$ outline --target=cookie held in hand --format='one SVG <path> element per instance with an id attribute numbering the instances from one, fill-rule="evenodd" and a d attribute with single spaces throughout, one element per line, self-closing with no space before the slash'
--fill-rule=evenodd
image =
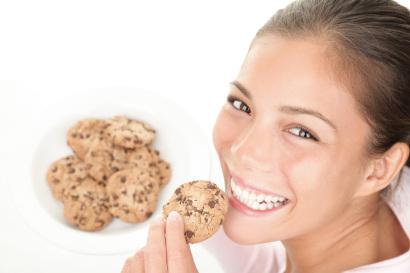
<path id="1" fill-rule="evenodd" d="M 177 188 L 169 201 L 163 207 L 163 213 L 166 218 L 171 211 L 177 211 L 182 217 L 184 224 L 186 241 L 189 243 L 196 243 L 207 239 L 214 234 L 222 223 L 228 207 L 228 200 L 226 194 L 221 190 L 213 182 L 197 180 L 192 182 L 184 183 Z"/>

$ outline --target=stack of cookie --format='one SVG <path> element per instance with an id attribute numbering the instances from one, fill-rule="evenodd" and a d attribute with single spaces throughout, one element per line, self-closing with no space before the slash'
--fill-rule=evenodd
<path id="1" fill-rule="evenodd" d="M 159 192 L 169 182 L 171 175 L 170 164 L 161 158 L 159 151 L 151 147 L 154 141 L 156 132 L 150 125 L 143 121 L 131 119 L 125 116 L 117 116 L 107 120 L 95 119 L 86 119 L 78 121 L 67 133 L 67 143 L 73 149 L 74 154 L 62 158 L 52 163 L 47 172 L 47 180 L 52 192 L 53 196 L 64 204 L 64 216 L 68 222 L 82 230 L 91 231 L 100 230 L 111 222 L 113 217 L 117 217 L 125 222 L 136 223 L 146 220 L 155 210 Z"/>

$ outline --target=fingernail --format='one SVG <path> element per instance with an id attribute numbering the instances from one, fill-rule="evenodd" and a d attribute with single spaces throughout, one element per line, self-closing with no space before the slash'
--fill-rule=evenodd
<path id="1" fill-rule="evenodd" d="M 167 221 L 176 222 L 181 220 L 181 217 L 178 212 L 174 211 L 171 211 L 168 216 L 167 219 Z"/>

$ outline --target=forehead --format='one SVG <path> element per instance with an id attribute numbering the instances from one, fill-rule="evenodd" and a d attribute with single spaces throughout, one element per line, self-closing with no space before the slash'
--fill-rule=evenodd
<path id="1" fill-rule="evenodd" d="M 250 81 L 255 89 L 259 90 L 270 85 L 279 91 L 279 88 L 288 91 L 306 89 L 319 90 L 323 89 L 336 88 L 340 91 L 344 91 L 343 87 L 338 85 L 333 76 L 330 55 L 328 53 L 327 46 L 307 40 L 301 40 L 287 39 L 272 35 L 258 38 L 250 49 L 240 72 L 240 77 Z"/>

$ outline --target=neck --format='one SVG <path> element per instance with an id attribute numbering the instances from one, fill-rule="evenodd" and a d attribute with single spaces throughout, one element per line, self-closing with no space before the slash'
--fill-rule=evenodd
<path id="1" fill-rule="evenodd" d="M 397 256 L 408 250 L 409 246 L 409 241 L 396 218 L 388 206 L 383 202 L 379 202 L 378 196 L 372 196 L 352 203 L 350 207 L 331 224 L 302 236 L 283 241 L 283 243 L 287 251 L 287 273 L 308 273 L 312 272 L 317 273 L 325 272 L 327 273 L 338 272 L 357 267 L 362 265 L 369 264 Z"/>

